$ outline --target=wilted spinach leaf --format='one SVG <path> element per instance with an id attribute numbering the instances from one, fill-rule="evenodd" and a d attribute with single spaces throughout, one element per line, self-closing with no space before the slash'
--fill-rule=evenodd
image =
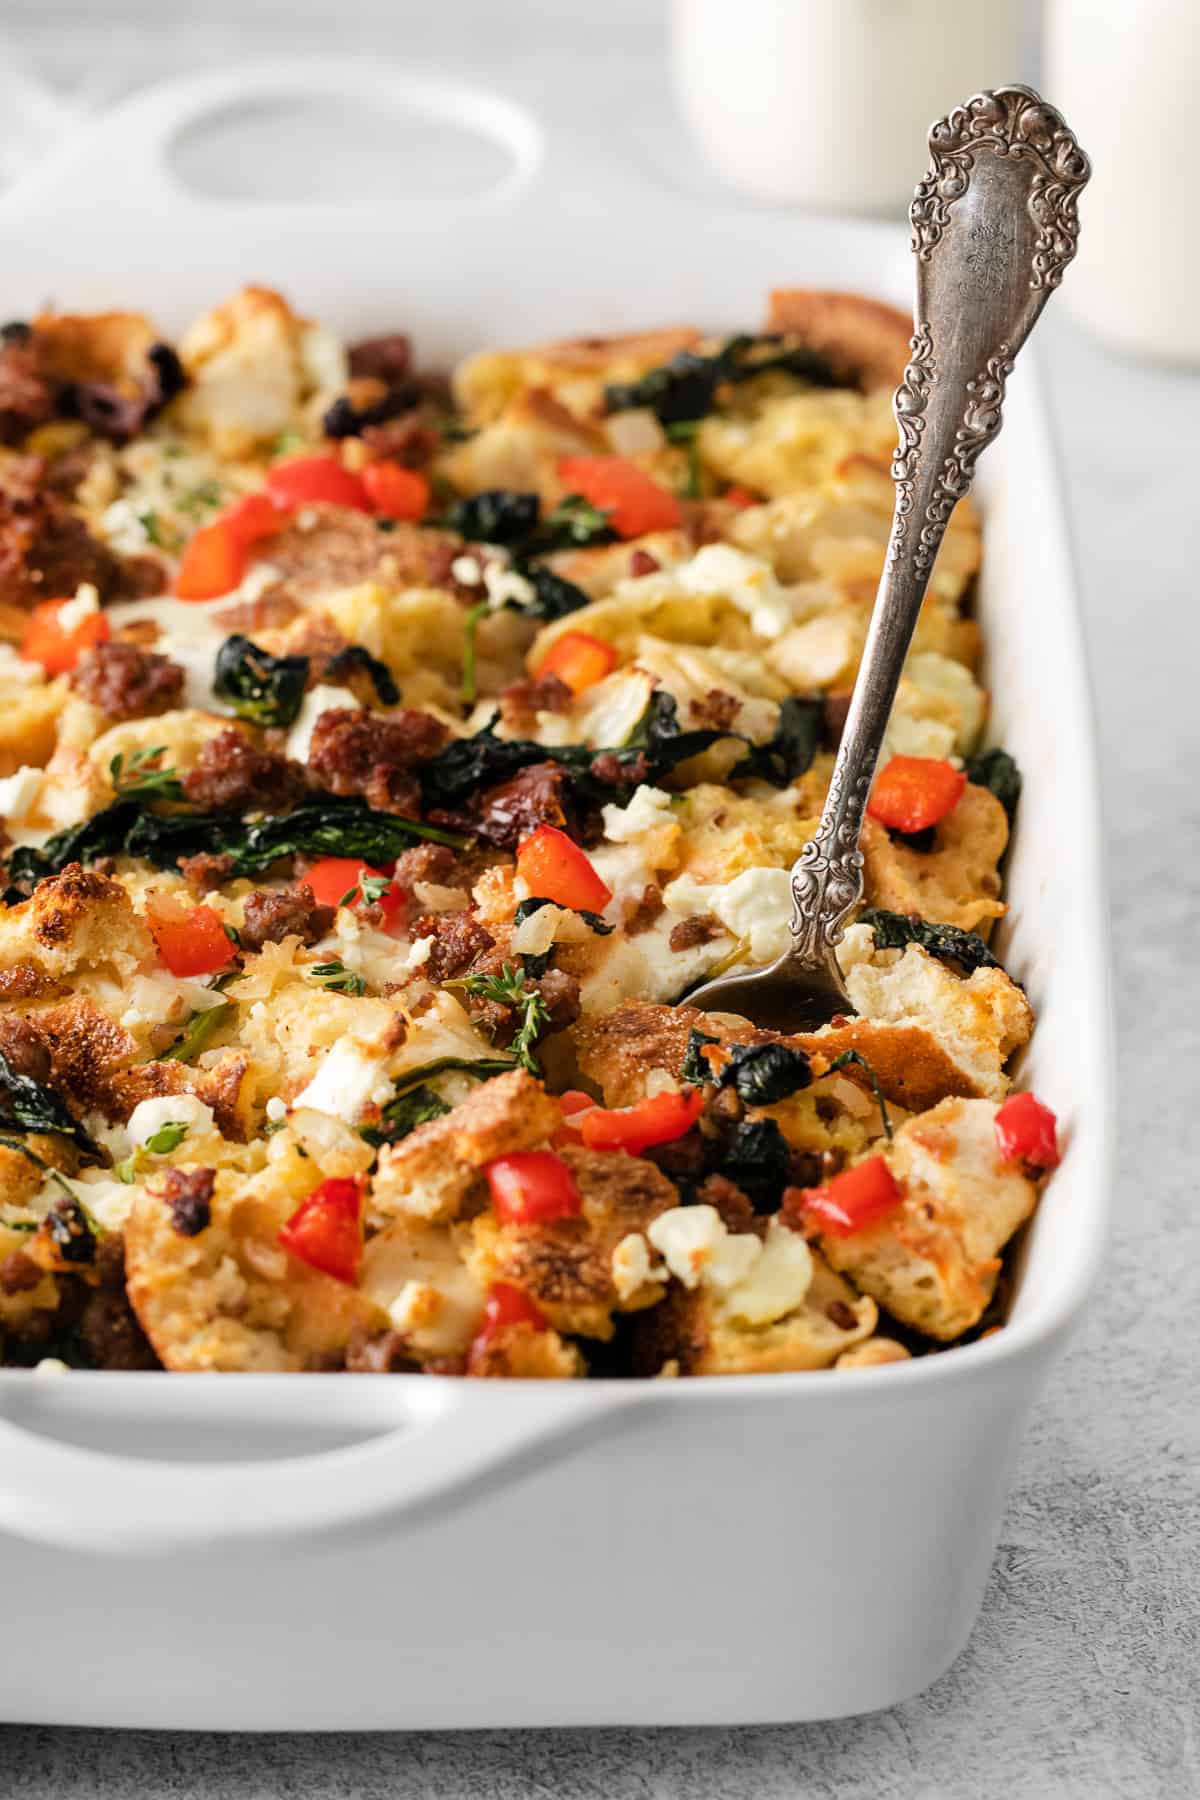
<path id="1" fill-rule="evenodd" d="M 713 1069 L 701 1053 L 705 1048 L 720 1043 L 718 1038 L 709 1036 L 694 1027 L 689 1034 L 684 1056 L 679 1072 L 681 1081 L 698 1086 L 713 1080 Z"/>
<path id="2" fill-rule="evenodd" d="M 590 603 L 590 598 L 584 590 L 545 567 L 540 565 L 527 570 L 527 578 L 535 591 L 533 599 L 522 604 L 511 601 L 506 604 L 527 616 L 547 620 L 555 620 L 576 611 Z"/>
<path id="3" fill-rule="evenodd" d="M 748 754 L 732 770 L 730 779 L 757 778 L 766 780 L 778 787 L 787 786 L 811 767 L 821 740 L 825 704 L 821 697 L 789 696 L 782 702 L 777 727 L 771 739 L 764 743 L 751 745 Z"/>
<path id="4" fill-rule="evenodd" d="M 284 727 L 293 723 L 301 707 L 310 668 L 309 658 L 302 655 L 272 656 L 243 634 L 234 634 L 225 640 L 217 653 L 213 686 L 216 695 L 230 705 L 238 716 L 263 727 Z"/>
<path id="5" fill-rule="evenodd" d="M 1014 817 L 1022 786 L 1022 777 L 1016 762 L 1009 753 L 999 748 L 991 748 L 968 760 L 966 767 L 968 779 L 971 783 L 988 788 L 1002 804 L 1011 823 Z"/>
<path id="6" fill-rule="evenodd" d="M 716 353 L 706 355 L 685 349 L 632 384 L 611 384 L 605 388 L 605 410 L 612 412 L 644 407 L 652 410 L 664 426 L 699 419 L 715 410 L 717 389 L 724 384 L 737 384 L 772 370 L 788 372 L 823 388 L 838 385 L 828 360 L 803 345 L 779 350 L 779 336 L 732 336 Z"/>
<path id="7" fill-rule="evenodd" d="M 752 1202 L 756 1213 L 769 1213 L 778 1210 L 783 1190 L 789 1179 L 790 1155 L 787 1143 L 774 1120 L 759 1119 L 741 1122 L 726 1141 L 721 1156 L 720 1171 L 745 1192 Z"/>
<path id="8" fill-rule="evenodd" d="M 882 909 L 866 909 L 855 922 L 869 925 L 873 930 L 876 946 L 880 948 L 903 948 L 912 942 L 940 960 L 956 964 L 968 975 L 979 968 L 1003 968 L 979 935 L 952 925 L 928 921 L 915 914 L 904 915 Z"/>
<path id="9" fill-rule="evenodd" d="M 502 489 L 489 489 L 459 500 L 451 506 L 444 520 L 446 526 L 468 540 L 490 543 L 514 549 L 533 533 L 540 520 L 540 500 L 537 493 Z"/>
<path id="10" fill-rule="evenodd" d="M 371 1144 L 378 1145 L 395 1143 L 406 1137 L 418 1126 L 442 1116 L 452 1109 L 429 1087 L 423 1084 L 415 1087 L 390 1102 L 384 1107 L 379 1125 L 361 1128 L 361 1135 Z"/>
<path id="11" fill-rule="evenodd" d="M 593 932 L 599 935 L 610 935 L 615 928 L 600 915 L 587 909 L 575 908 L 564 908 L 560 910 L 573 911 L 577 916 L 585 921 Z M 520 902 L 514 914 L 514 927 L 546 906 L 558 904 L 545 897 L 530 897 Z"/>
<path id="12" fill-rule="evenodd" d="M 46 1217 L 46 1227 L 62 1260 L 67 1263 L 86 1264 L 94 1263 L 99 1232 L 95 1221 L 76 1195 L 56 1201 Z"/>
<path id="13" fill-rule="evenodd" d="M 339 678 L 356 671 L 362 671 L 370 677 L 380 704 L 390 706 L 399 704 L 400 692 L 387 664 L 375 657 L 362 645 L 352 644 L 336 653 L 326 664 L 323 679 L 335 684 Z"/>
<path id="14" fill-rule="evenodd" d="M 98 1146 L 54 1091 L 15 1069 L 6 1055 L 0 1050 L 0 1129 L 57 1134 L 70 1138 L 81 1151 L 93 1158 L 100 1157 Z"/>
<path id="15" fill-rule="evenodd" d="M 764 1106 L 776 1103 L 809 1086 L 813 1079 L 808 1056 L 801 1050 L 779 1043 L 770 1042 L 751 1046 L 734 1045 L 718 1085 L 734 1088 L 740 1099 L 748 1105 Z"/>

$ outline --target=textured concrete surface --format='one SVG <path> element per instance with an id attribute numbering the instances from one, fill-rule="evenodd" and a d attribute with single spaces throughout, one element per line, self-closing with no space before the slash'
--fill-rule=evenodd
<path id="1" fill-rule="evenodd" d="M 1122 1800 L 1200 1794 L 1200 1095 L 1200 965 L 1194 936 L 1200 912 L 1200 715 L 1194 671 L 1200 663 L 1196 570 L 1200 562 L 1200 378 L 1118 364 L 1051 317 L 1042 339 L 1058 421 L 1088 619 L 1102 743 L 1121 1024 L 1121 1148 L 1114 1241 L 1106 1277 L 1085 1323 L 1038 1409 L 1026 1444 L 979 1627 L 956 1666 L 926 1695 L 887 1714 L 819 1726 L 767 1730 L 249 1738 L 9 1729 L 0 1733 L 0 1790 L 8 1799 L 251 1800 L 301 1792 L 309 1800 L 367 1800 L 399 1794 L 451 1800 L 487 1794 L 497 1800 L 704 1796 L 749 1800 L 801 1795 L 833 1800 Z M 648 91 L 647 64 L 610 42 L 595 51 L 610 73 L 625 68 L 629 94 Z M 488 51 L 504 62 L 523 47 L 497 30 Z"/>

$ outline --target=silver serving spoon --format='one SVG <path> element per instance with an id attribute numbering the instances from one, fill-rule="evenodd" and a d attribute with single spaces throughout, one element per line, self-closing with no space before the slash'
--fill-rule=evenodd
<path id="1" fill-rule="evenodd" d="M 836 1015 L 853 1013 L 835 954 L 847 916 L 863 897 L 861 830 L 876 763 L 935 558 L 955 503 L 969 491 L 977 458 L 999 432 L 1005 383 L 1019 351 L 1077 248 L 1077 200 L 1091 167 L 1060 114 L 1028 87 L 1014 85 L 978 94 L 929 130 L 930 166 L 909 208 L 916 273 L 915 329 L 910 360 L 893 404 L 900 437 L 892 468 L 896 495 L 892 532 L 868 636 L 820 825 L 792 869 L 792 947 L 767 967 L 723 974 L 686 996 L 688 1005 L 745 1016 L 761 1026 L 794 1031 L 815 1030 Z"/>

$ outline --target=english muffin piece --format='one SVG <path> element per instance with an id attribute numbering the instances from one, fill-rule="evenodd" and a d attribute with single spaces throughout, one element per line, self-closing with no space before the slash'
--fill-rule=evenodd
<path id="1" fill-rule="evenodd" d="M 73 862 L 56 875 L 42 879 L 31 898 L 0 914 L 0 967 L 28 966 L 51 978 L 61 979 L 81 972 L 109 967 L 119 976 L 128 976 L 139 963 L 153 956 L 153 942 L 147 927 L 135 912 L 128 894 L 121 884 Z"/>
<path id="2" fill-rule="evenodd" d="M 951 1341 L 979 1321 L 991 1297 L 1001 1265 L 999 1252 L 1035 1208 L 1038 1190 L 1017 1165 L 1001 1160 L 993 1127 L 997 1106 L 987 1099 L 949 1099 L 904 1123 L 884 1155 L 905 1196 L 898 1207 L 872 1227 L 843 1238 L 821 1233 L 819 1243 L 830 1264 L 902 1321 L 941 1341 Z"/>
<path id="3" fill-rule="evenodd" d="M 838 378 L 859 386 L 865 392 L 898 385 L 909 358 L 912 327 L 910 316 L 897 309 L 859 295 L 797 288 L 781 288 L 770 291 L 766 330 L 795 335 L 828 359 Z"/>
<path id="4" fill-rule="evenodd" d="M 562 340 L 523 349 L 479 352 L 462 361 L 453 374 L 453 395 L 473 424 L 480 425 L 496 418 L 523 389 L 546 388 L 579 417 L 587 417 L 601 411 L 605 383 L 630 382 L 665 362 L 681 350 L 697 347 L 701 334 L 693 327 L 667 327 L 643 332 Z"/>
<path id="5" fill-rule="evenodd" d="M 1008 842 L 1009 826 L 1003 806 L 988 789 L 969 784 L 952 812 L 935 828 L 935 847 L 927 852 L 914 851 L 870 817 L 865 818 L 861 841 L 866 905 L 903 913 L 915 912 L 932 921 L 953 924 L 987 937 L 993 921 L 1007 910 L 1000 901 L 1001 883 L 998 866 Z"/>
<path id="6" fill-rule="evenodd" d="M 830 1367 L 839 1355 L 871 1336 L 877 1320 L 877 1307 L 831 1270 L 818 1253 L 801 1256 L 799 1235 L 777 1219 L 770 1222 L 765 1241 L 736 1234 L 719 1235 L 707 1220 L 682 1220 L 695 1241 L 709 1225 L 708 1242 L 690 1254 L 696 1270 L 691 1286 L 677 1277 L 688 1270 L 678 1251 L 664 1251 L 674 1278 L 662 1303 L 633 1324 L 633 1362 L 635 1373 L 653 1376 L 671 1362 L 681 1375 L 719 1375 L 800 1371 Z M 678 1209 L 684 1216 L 712 1213 L 711 1207 Z M 747 1253 L 742 1259 L 729 1257 L 741 1246 Z M 721 1271 L 726 1258 L 733 1266 Z"/>
<path id="7" fill-rule="evenodd" d="M 382 1222 L 400 1217 L 445 1222 L 456 1218 L 486 1194 L 482 1176 L 483 1165 L 500 1156 L 545 1144 L 562 1123 L 561 1110 L 538 1081 L 521 1069 L 484 1082 L 452 1111 L 417 1128 L 400 1143 L 382 1149 L 371 1199 L 370 1218 Z"/>
<path id="8" fill-rule="evenodd" d="M 958 1082 L 944 1086 L 942 1092 L 1001 1099 L 1010 1085 L 1003 1066 L 1011 1055 L 1030 1039 L 1034 1015 L 1022 990 L 1000 968 L 980 968 L 964 979 L 918 945 L 909 944 L 902 953 L 876 950 L 870 925 L 855 925 L 848 929 L 838 952 L 852 1002 L 873 1030 L 829 1027 L 805 1041 L 815 1047 L 858 1035 L 875 1039 L 875 1028 L 893 1026 L 905 1031 L 922 1030 L 942 1057 L 960 1073 Z M 928 1054 L 915 1067 L 906 1105 L 920 1106 L 936 1083 L 935 1064 Z"/>
<path id="9" fill-rule="evenodd" d="M 320 1167 L 286 1128 L 271 1143 L 266 1166 L 248 1175 L 236 1169 L 181 1165 L 154 1177 L 139 1193 L 125 1226 L 128 1294 L 143 1329 L 167 1369 L 189 1371 L 288 1371 L 336 1367 L 356 1325 L 367 1331 L 384 1323 L 370 1297 L 290 1256 L 278 1242 L 279 1229 L 323 1179 Z"/>
<path id="10" fill-rule="evenodd" d="M 643 1231 L 662 1213 L 677 1207 L 678 1193 L 666 1176 L 653 1163 L 618 1152 L 595 1152 L 569 1146 L 560 1152 L 576 1180 L 583 1202 L 580 1216 L 526 1225 L 501 1224 L 489 1209 L 470 1224 L 466 1260 L 482 1289 L 499 1280 L 523 1288 L 558 1331 L 605 1340 L 613 1335 L 613 1313 L 636 1311 L 655 1304 L 663 1293 L 661 1281 L 630 1265 L 616 1252 L 626 1239 Z"/>

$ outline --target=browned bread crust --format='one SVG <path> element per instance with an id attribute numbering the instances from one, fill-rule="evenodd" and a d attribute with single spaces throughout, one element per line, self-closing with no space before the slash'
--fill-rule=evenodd
<path id="1" fill-rule="evenodd" d="M 766 326 L 767 331 L 797 335 L 828 359 L 837 377 L 869 392 L 880 387 L 893 387 L 899 383 L 908 360 L 912 323 L 908 315 L 888 305 L 858 295 L 800 288 L 777 288 L 770 292 Z"/>

